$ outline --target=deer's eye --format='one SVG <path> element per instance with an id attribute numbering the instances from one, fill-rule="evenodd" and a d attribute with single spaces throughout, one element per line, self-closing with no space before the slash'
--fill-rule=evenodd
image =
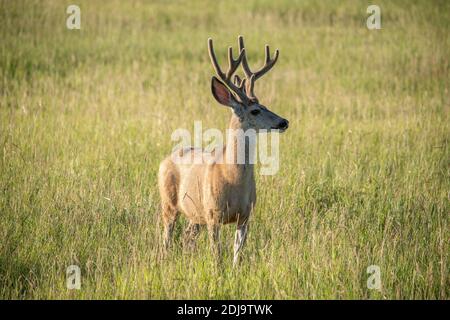
<path id="1" fill-rule="evenodd" d="M 254 110 L 253 111 L 252 109 L 251 114 L 256 116 L 257 115 L 260 113 L 260 110 L 256 109 Z"/>

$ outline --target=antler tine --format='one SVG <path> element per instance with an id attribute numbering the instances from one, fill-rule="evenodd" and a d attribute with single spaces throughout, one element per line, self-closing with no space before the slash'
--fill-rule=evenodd
<path id="1" fill-rule="evenodd" d="M 240 53 L 237 59 L 233 59 L 232 47 L 230 46 L 228 49 L 228 54 L 229 68 L 227 74 L 227 78 L 231 79 L 232 74 L 233 75 L 237 68 L 240 64 L 244 55 L 244 51 L 240 51 Z"/>
<path id="2" fill-rule="evenodd" d="M 237 75 L 235 75 L 234 80 L 235 85 L 236 85 L 243 91 L 245 90 L 245 86 L 246 78 L 242 79 Z"/>
<path id="3" fill-rule="evenodd" d="M 254 93 L 254 85 L 256 78 L 257 77 L 253 74 L 252 74 L 250 79 L 247 84 L 246 89 L 246 91 L 250 98 L 256 99 L 256 97 Z"/>
<path id="4" fill-rule="evenodd" d="M 272 60 L 270 57 L 270 50 L 269 45 L 266 44 L 265 47 L 265 64 L 261 69 L 254 73 L 256 78 L 255 80 L 259 78 L 267 72 L 273 67 L 277 60 L 279 55 L 279 51 L 277 48 L 275 51 L 274 57 Z"/>
<path id="5" fill-rule="evenodd" d="M 250 79 L 252 73 L 248 65 L 246 54 L 245 53 L 242 59 L 242 64 L 243 70 L 245 74 L 247 79 Z M 243 37 L 241 34 L 238 38 L 239 48 L 239 49 L 241 52 L 245 52 L 245 49 Z"/>
<path id="6" fill-rule="evenodd" d="M 237 86 L 232 82 L 231 78 L 233 74 L 236 70 L 245 55 L 244 51 L 240 50 L 240 54 L 236 60 L 233 58 L 232 49 L 230 46 L 228 49 L 228 55 L 229 67 L 226 73 L 222 71 L 217 61 L 214 51 L 213 45 L 213 41 L 210 37 L 208 40 L 208 50 L 211 61 L 216 72 L 220 79 L 240 98 L 242 102 L 247 102 L 248 98 L 245 93 L 242 87 Z"/>
<path id="7" fill-rule="evenodd" d="M 213 41 L 210 37 L 208 40 L 208 50 L 211 61 L 215 70 L 217 74 L 220 78 L 223 78 L 225 75 L 221 70 L 216 58 L 215 53 L 214 55 Z"/>
<path id="8" fill-rule="evenodd" d="M 241 80 L 239 76 L 237 75 L 235 75 L 234 78 L 234 84 L 238 86 L 241 84 Z"/>

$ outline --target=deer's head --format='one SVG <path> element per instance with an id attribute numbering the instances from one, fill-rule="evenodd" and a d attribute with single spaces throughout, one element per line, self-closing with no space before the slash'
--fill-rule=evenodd
<path id="1" fill-rule="evenodd" d="M 222 72 L 217 60 L 214 52 L 212 39 L 208 38 L 208 51 L 214 68 L 219 79 L 214 76 L 212 78 L 211 87 L 213 95 L 218 102 L 226 106 L 231 107 L 234 113 L 240 120 L 246 129 L 264 130 L 278 130 L 281 132 L 285 131 L 288 127 L 289 122 L 285 119 L 272 112 L 265 106 L 259 103 L 258 99 L 254 93 L 254 82 L 262 76 L 272 68 L 278 59 L 279 51 L 276 50 L 273 60 L 270 56 L 269 45 L 265 46 L 265 63 L 263 67 L 256 72 L 252 72 L 249 67 L 244 46 L 243 37 L 239 35 L 238 39 L 240 52 L 238 58 L 234 60 L 231 47 L 228 48 L 228 55 L 229 67 L 226 73 Z M 238 67 L 242 63 L 245 78 L 241 79 L 237 74 L 232 81 L 233 75 Z"/>

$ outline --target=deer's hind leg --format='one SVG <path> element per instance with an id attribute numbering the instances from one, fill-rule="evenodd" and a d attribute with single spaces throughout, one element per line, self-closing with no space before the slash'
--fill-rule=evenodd
<path id="1" fill-rule="evenodd" d="M 164 227 L 163 236 L 163 242 L 164 250 L 166 251 L 170 248 L 172 240 L 174 227 L 179 214 L 176 208 L 168 204 L 162 204 L 162 215 Z"/>
<path id="2" fill-rule="evenodd" d="M 161 200 L 162 218 L 164 226 L 163 239 L 163 245 L 165 252 L 170 247 L 175 223 L 179 215 L 177 204 L 178 198 L 179 173 L 174 163 L 169 159 L 167 159 L 161 163 L 159 170 L 158 181 Z"/>
<path id="3" fill-rule="evenodd" d="M 210 243 L 211 250 L 215 258 L 219 261 L 221 260 L 221 254 L 220 233 L 220 226 L 217 222 L 216 224 L 208 224 L 207 227 L 208 231 L 208 235 Z"/>

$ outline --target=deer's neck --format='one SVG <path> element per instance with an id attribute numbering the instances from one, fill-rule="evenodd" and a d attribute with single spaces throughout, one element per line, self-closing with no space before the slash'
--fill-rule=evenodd
<path id="1" fill-rule="evenodd" d="M 227 130 L 227 136 L 225 152 L 225 163 L 223 167 L 226 178 L 231 182 L 238 183 L 244 183 L 253 178 L 254 170 L 254 161 L 250 161 L 251 159 L 249 155 L 254 154 L 256 143 L 250 143 L 249 139 L 243 138 L 242 133 L 245 133 L 248 128 L 245 124 L 241 122 L 237 116 L 233 114 L 230 121 L 229 130 Z"/>

